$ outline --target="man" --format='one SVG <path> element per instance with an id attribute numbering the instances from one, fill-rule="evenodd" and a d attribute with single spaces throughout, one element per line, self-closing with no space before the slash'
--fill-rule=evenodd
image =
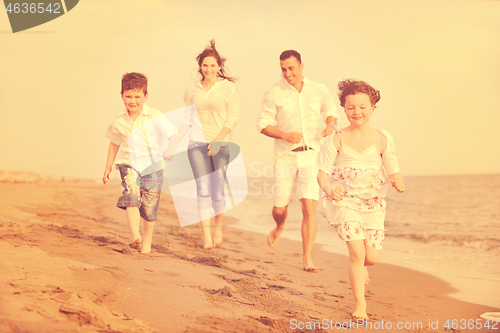
<path id="1" fill-rule="evenodd" d="M 303 243 L 303 269 L 310 272 L 317 272 L 318 268 L 313 264 L 311 258 L 316 232 L 316 214 L 315 205 L 319 197 L 319 187 L 317 181 L 317 167 L 316 158 L 319 151 L 321 138 L 333 133 L 332 122 L 336 122 L 338 118 L 332 97 L 326 86 L 311 81 L 304 77 L 302 73 L 304 67 L 299 52 L 292 50 L 286 50 L 280 56 L 280 62 L 283 78 L 264 94 L 262 108 L 258 116 L 257 127 L 260 132 L 275 139 L 275 165 L 274 170 L 275 184 L 273 188 L 275 199 L 272 215 L 277 225 L 268 236 L 268 244 L 273 248 L 286 225 L 287 209 L 295 184 L 297 193 L 302 205 L 303 219 L 301 228 Z"/>

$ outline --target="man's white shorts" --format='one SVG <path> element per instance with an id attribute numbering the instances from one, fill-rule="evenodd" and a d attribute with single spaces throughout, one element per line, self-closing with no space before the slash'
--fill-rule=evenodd
<path id="1" fill-rule="evenodd" d="M 319 186 L 317 180 L 317 175 L 318 171 L 317 164 L 317 156 L 318 152 L 313 150 L 309 150 L 298 152 L 283 152 L 276 154 L 275 159 L 274 173 L 275 183 L 272 190 L 275 200 L 274 207 L 283 207 L 288 205 L 293 194 L 297 193 L 299 200 L 303 198 L 317 200 L 319 199 Z"/>

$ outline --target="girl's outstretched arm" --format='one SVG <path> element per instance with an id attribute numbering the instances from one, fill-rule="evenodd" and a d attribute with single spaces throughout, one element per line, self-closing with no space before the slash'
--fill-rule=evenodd
<path id="1" fill-rule="evenodd" d="M 387 173 L 389 177 L 389 180 L 396 191 L 400 193 L 405 191 L 405 185 L 400 170 L 397 158 L 393 139 L 391 135 L 386 131 L 382 129 L 381 131 L 384 136 L 384 140 L 380 140 L 379 144 L 384 147 L 377 147 L 382 154 L 382 158 L 383 164 Z"/>
<path id="2" fill-rule="evenodd" d="M 405 190 L 405 186 L 402 175 L 398 172 L 399 173 L 394 173 L 396 174 L 389 175 L 389 179 L 391 183 L 393 188 L 400 193 L 404 192 Z"/>

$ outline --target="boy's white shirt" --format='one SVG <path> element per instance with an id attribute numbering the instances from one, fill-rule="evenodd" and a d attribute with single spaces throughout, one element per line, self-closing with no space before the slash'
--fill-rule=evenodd
<path id="1" fill-rule="evenodd" d="M 131 119 L 126 110 L 118 115 L 107 129 L 105 136 L 110 139 L 113 144 L 120 146 L 115 161 L 115 165 L 122 164 L 126 164 L 131 166 L 139 172 L 145 169 L 153 163 L 161 160 L 163 153 L 168 146 L 168 140 L 172 135 L 176 134 L 176 129 L 161 112 L 144 104 L 142 110 L 135 121 Z"/>

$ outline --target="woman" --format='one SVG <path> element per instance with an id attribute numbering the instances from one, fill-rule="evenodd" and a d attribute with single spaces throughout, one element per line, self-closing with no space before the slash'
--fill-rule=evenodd
<path id="1" fill-rule="evenodd" d="M 220 247 L 222 241 L 222 219 L 225 208 L 224 190 L 225 186 L 225 174 L 229 159 L 229 148 L 227 144 L 231 141 L 231 132 L 238 119 L 238 106 L 239 98 L 233 78 L 226 75 L 224 67 L 225 58 L 221 57 L 215 47 L 215 40 L 210 40 L 210 46 L 196 57 L 201 75 L 201 80 L 189 85 L 184 95 L 185 105 L 195 105 L 191 112 L 186 112 L 179 133 L 181 139 L 191 129 L 188 150 L 189 160 L 196 180 L 198 211 L 202 226 L 204 238 L 204 248 Z M 211 216 L 215 216 L 215 227 L 213 240 L 211 235 L 210 220 Z"/>

